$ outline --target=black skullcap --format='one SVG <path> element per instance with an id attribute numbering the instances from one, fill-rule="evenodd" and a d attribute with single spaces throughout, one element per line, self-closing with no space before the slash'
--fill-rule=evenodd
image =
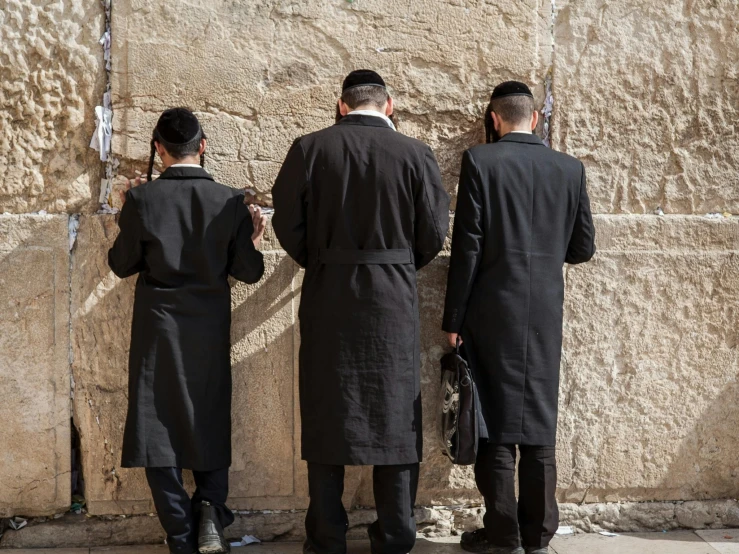
<path id="1" fill-rule="evenodd" d="M 386 87 L 386 84 L 380 75 L 374 71 L 363 69 L 352 71 L 345 79 L 342 88 L 342 92 L 358 86 L 371 86 Z"/>
<path id="2" fill-rule="evenodd" d="M 200 123 L 194 114 L 186 108 L 179 107 L 165 110 L 157 121 L 156 130 L 161 138 L 168 143 L 176 145 L 185 144 L 190 142 L 196 139 L 201 131 Z"/>
<path id="3" fill-rule="evenodd" d="M 510 96 L 528 96 L 533 98 L 533 94 L 526 84 L 516 81 L 507 81 L 496 86 L 491 96 L 491 101 L 497 99 Z"/>

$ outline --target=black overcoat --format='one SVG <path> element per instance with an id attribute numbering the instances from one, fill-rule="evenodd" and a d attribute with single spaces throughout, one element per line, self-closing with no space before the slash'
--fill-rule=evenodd
<path id="1" fill-rule="evenodd" d="M 436 160 L 429 146 L 392 130 L 381 118 L 365 115 L 349 115 L 332 127 L 297 139 L 290 149 L 273 188 L 274 215 L 273 226 L 281 245 L 305 270 L 300 303 L 300 398 L 302 422 L 302 457 L 309 462 L 339 465 L 378 465 L 419 463 L 422 453 L 419 323 L 416 271 L 431 261 L 441 249 L 448 229 L 449 196 L 443 188 Z"/>
<path id="2" fill-rule="evenodd" d="M 122 455 L 122 467 L 177 467 L 205 471 L 228 467 L 231 462 L 231 400 L 232 388 L 230 352 L 231 297 L 228 276 L 250 283 L 258 282 L 264 271 L 262 255 L 252 244 L 253 224 L 241 192 L 217 183 L 205 170 L 195 167 L 170 167 L 156 180 L 130 190 L 119 218 L 120 233 L 109 253 L 109 266 L 121 279 L 137 273 L 129 364 L 129 396 Z"/>
<path id="3" fill-rule="evenodd" d="M 563 263 L 586 263 L 595 253 L 594 230 L 583 165 L 577 159 L 547 148 L 536 135 L 510 133 L 496 143 L 474 147 L 464 153 L 457 200 L 443 327 L 444 331 L 461 333 L 467 356 L 475 376 L 491 441 L 496 443 L 553 446 L 556 438 L 559 374 L 561 355 L 564 286 Z"/>

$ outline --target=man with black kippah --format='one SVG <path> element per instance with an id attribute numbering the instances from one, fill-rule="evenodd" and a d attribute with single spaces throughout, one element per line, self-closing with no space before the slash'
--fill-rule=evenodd
<path id="1" fill-rule="evenodd" d="M 222 530 L 235 519 L 225 503 L 228 495 L 228 469 L 231 463 L 231 373 L 230 350 L 231 297 L 228 276 L 249 283 L 257 283 L 264 271 L 262 254 L 256 250 L 264 232 L 265 220 L 260 211 L 246 207 L 243 192 L 218 184 L 202 167 L 207 142 L 197 117 L 184 107 L 164 111 L 153 133 L 148 174 L 150 180 L 157 152 L 165 169 L 159 178 L 127 191 L 119 220 L 120 233 L 109 253 L 109 266 L 121 279 L 138 273 L 131 336 L 128 407 L 122 451 L 122 467 L 144 467 L 159 518 L 166 532 L 170 552 L 181 554 L 229 552 Z M 182 468 L 192 469 L 196 486 L 192 500 L 182 485 Z"/>
<path id="2" fill-rule="evenodd" d="M 583 164 L 573 157 L 549 149 L 532 132 L 539 121 L 532 94 L 526 84 L 508 81 L 495 88 L 485 115 L 487 144 L 473 147 L 464 153 L 459 184 L 443 325 L 452 346 L 460 339 L 479 391 L 484 419 L 475 470 L 476 481 L 487 507 L 483 529 L 463 534 L 461 544 L 466 551 L 495 554 L 545 554 L 558 525 L 555 446 L 563 311 L 563 265 L 587 262 L 595 253 L 594 231 Z M 516 445 L 520 453 L 518 503 L 515 494 Z"/>
<path id="3" fill-rule="evenodd" d="M 434 155 L 427 145 L 396 132 L 392 120 L 393 104 L 382 78 L 372 70 L 353 71 L 345 80 L 337 106 L 338 124 L 297 139 L 290 149 L 273 188 L 275 234 L 288 254 L 306 269 L 302 287 L 300 310 L 300 397 L 303 459 L 308 462 L 310 504 L 307 515 L 305 553 L 345 554 L 348 519 L 342 503 L 345 465 L 373 465 L 374 490 L 378 519 L 368 528 L 373 554 L 408 554 L 415 544 L 416 528 L 413 515 L 422 445 L 419 314 L 415 274 L 441 251 L 448 228 L 449 202 Z"/>

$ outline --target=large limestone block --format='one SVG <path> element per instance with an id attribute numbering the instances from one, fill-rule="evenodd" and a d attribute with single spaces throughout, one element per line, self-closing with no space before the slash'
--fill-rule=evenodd
<path id="1" fill-rule="evenodd" d="M 560 461 L 560 497 L 563 501 L 678 500 L 737 497 L 739 468 L 736 453 L 739 448 L 739 421 L 737 375 L 739 368 L 737 315 L 739 310 L 739 219 L 711 220 L 703 217 L 605 216 L 597 219 L 600 250 L 592 263 L 567 269 L 566 283 L 564 349 L 560 397 L 559 453 Z"/>
<path id="2" fill-rule="evenodd" d="M 54 2 L 33 2 L 29 0 L 0 0 L 0 94 L 0 212 L 26 212 L 42 210 L 61 212 L 80 211 L 89 205 L 99 185 L 101 166 L 98 154 L 88 147 L 95 125 L 94 106 L 101 103 L 106 79 L 102 48 L 98 42 L 104 30 L 104 14 L 101 1 L 61 0 Z"/>
<path id="3" fill-rule="evenodd" d="M 15 515 L 41 516 L 63 511 L 69 507 L 71 494 L 70 375 L 68 360 L 69 344 L 69 303 L 68 220 L 66 216 L 22 216 L 0 215 L 0 374 L 2 381 L 0 388 L 0 480 L 0 518 Z"/>
<path id="4" fill-rule="evenodd" d="M 555 146 L 583 160 L 589 172 L 594 210 L 603 213 L 650 213 L 659 205 L 668 213 L 739 212 L 739 136 L 735 130 L 739 112 L 739 35 L 737 28 L 739 5 L 735 0 L 713 0 L 644 2 L 637 0 L 568 0 L 559 2 L 555 31 L 554 91 L 555 99 Z"/>
<path id="5" fill-rule="evenodd" d="M 294 441 L 297 406 L 295 400 L 293 322 L 296 266 L 280 252 L 268 250 L 265 254 L 266 274 L 258 285 L 236 285 L 233 290 L 233 460 L 231 480 L 231 506 L 240 509 L 287 509 L 305 506 L 294 484 L 299 463 Z M 135 277 L 121 282 L 107 267 L 107 252 L 117 234 L 117 225 L 113 216 L 82 216 L 73 260 L 72 285 L 73 369 L 76 381 L 75 414 L 81 437 L 88 506 L 92 514 L 145 513 L 153 510 L 143 470 L 120 468 L 120 453 L 127 406 L 127 365 Z"/>
<path id="6" fill-rule="evenodd" d="M 148 161 L 150 135 L 159 112 L 175 105 L 188 105 L 202 116 L 204 127 L 212 142 L 208 163 L 217 178 L 234 187 L 250 186 L 268 194 L 280 163 L 294 137 L 331 125 L 342 79 L 352 68 L 371 67 L 381 72 L 391 86 L 403 132 L 430 143 L 437 152 L 447 189 L 454 192 L 462 150 L 482 140 L 481 110 L 496 81 L 514 77 L 531 83 L 542 98 L 544 78 L 551 58 L 550 1 L 540 0 L 489 2 L 429 2 L 418 0 L 402 3 L 386 0 L 351 2 L 331 0 L 308 2 L 267 0 L 230 2 L 197 0 L 171 9 L 167 5 L 137 0 L 119 0 L 113 13 L 113 90 L 115 110 L 114 152 L 122 158 L 124 171 Z"/>

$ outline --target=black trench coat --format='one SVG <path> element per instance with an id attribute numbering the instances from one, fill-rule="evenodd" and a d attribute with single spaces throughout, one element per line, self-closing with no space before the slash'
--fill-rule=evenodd
<path id="1" fill-rule="evenodd" d="M 443 189 L 437 163 L 429 146 L 392 130 L 381 118 L 351 114 L 336 125 L 294 141 L 272 190 L 275 212 L 272 226 L 285 251 L 305 269 L 300 305 L 300 398 L 302 422 L 302 458 L 310 462 L 337 465 L 381 465 L 418 463 L 422 455 L 419 318 L 415 271 L 430 262 L 441 250 L 448 228 L 449 196 Z"/>
<path id="2" fill-rule="evenodd" d="M 595 251 L 595 236 L 583 164 L 573 157 L 550 150 L 534 135 L 511 133 L 495 144 L 477 146 L 464 153 L 455 218 L 443 327 L 444 331 L 461 333 L 467 357 L 476 380 L 490 439 L 493 443 L 554 446 L 556 437 L 564 288 L 562 271 L 564 263 L 576 264 L 589 261 Z"/>
<path id="3" fill-rule="evenodd" d="M 205 471 L 228 467 L 231 462 L 231 399 L 232 389 L 230 354 L 231 297 L 228 276 L 250 283 L 258 282 L 264 272 L 263 259 L 252 243 L 253 224 L 241 192 L 219 184 L 202 168 L 172 167 L 163 172 L 159 179 L 129 190 L 119 221 L 120 232 L 109 254 L 109 266 L 121 278 L 140 273 L 136 284 L 129 364 L 129 402 L 123 442 L 122 467 L 176 467 Z"/>

